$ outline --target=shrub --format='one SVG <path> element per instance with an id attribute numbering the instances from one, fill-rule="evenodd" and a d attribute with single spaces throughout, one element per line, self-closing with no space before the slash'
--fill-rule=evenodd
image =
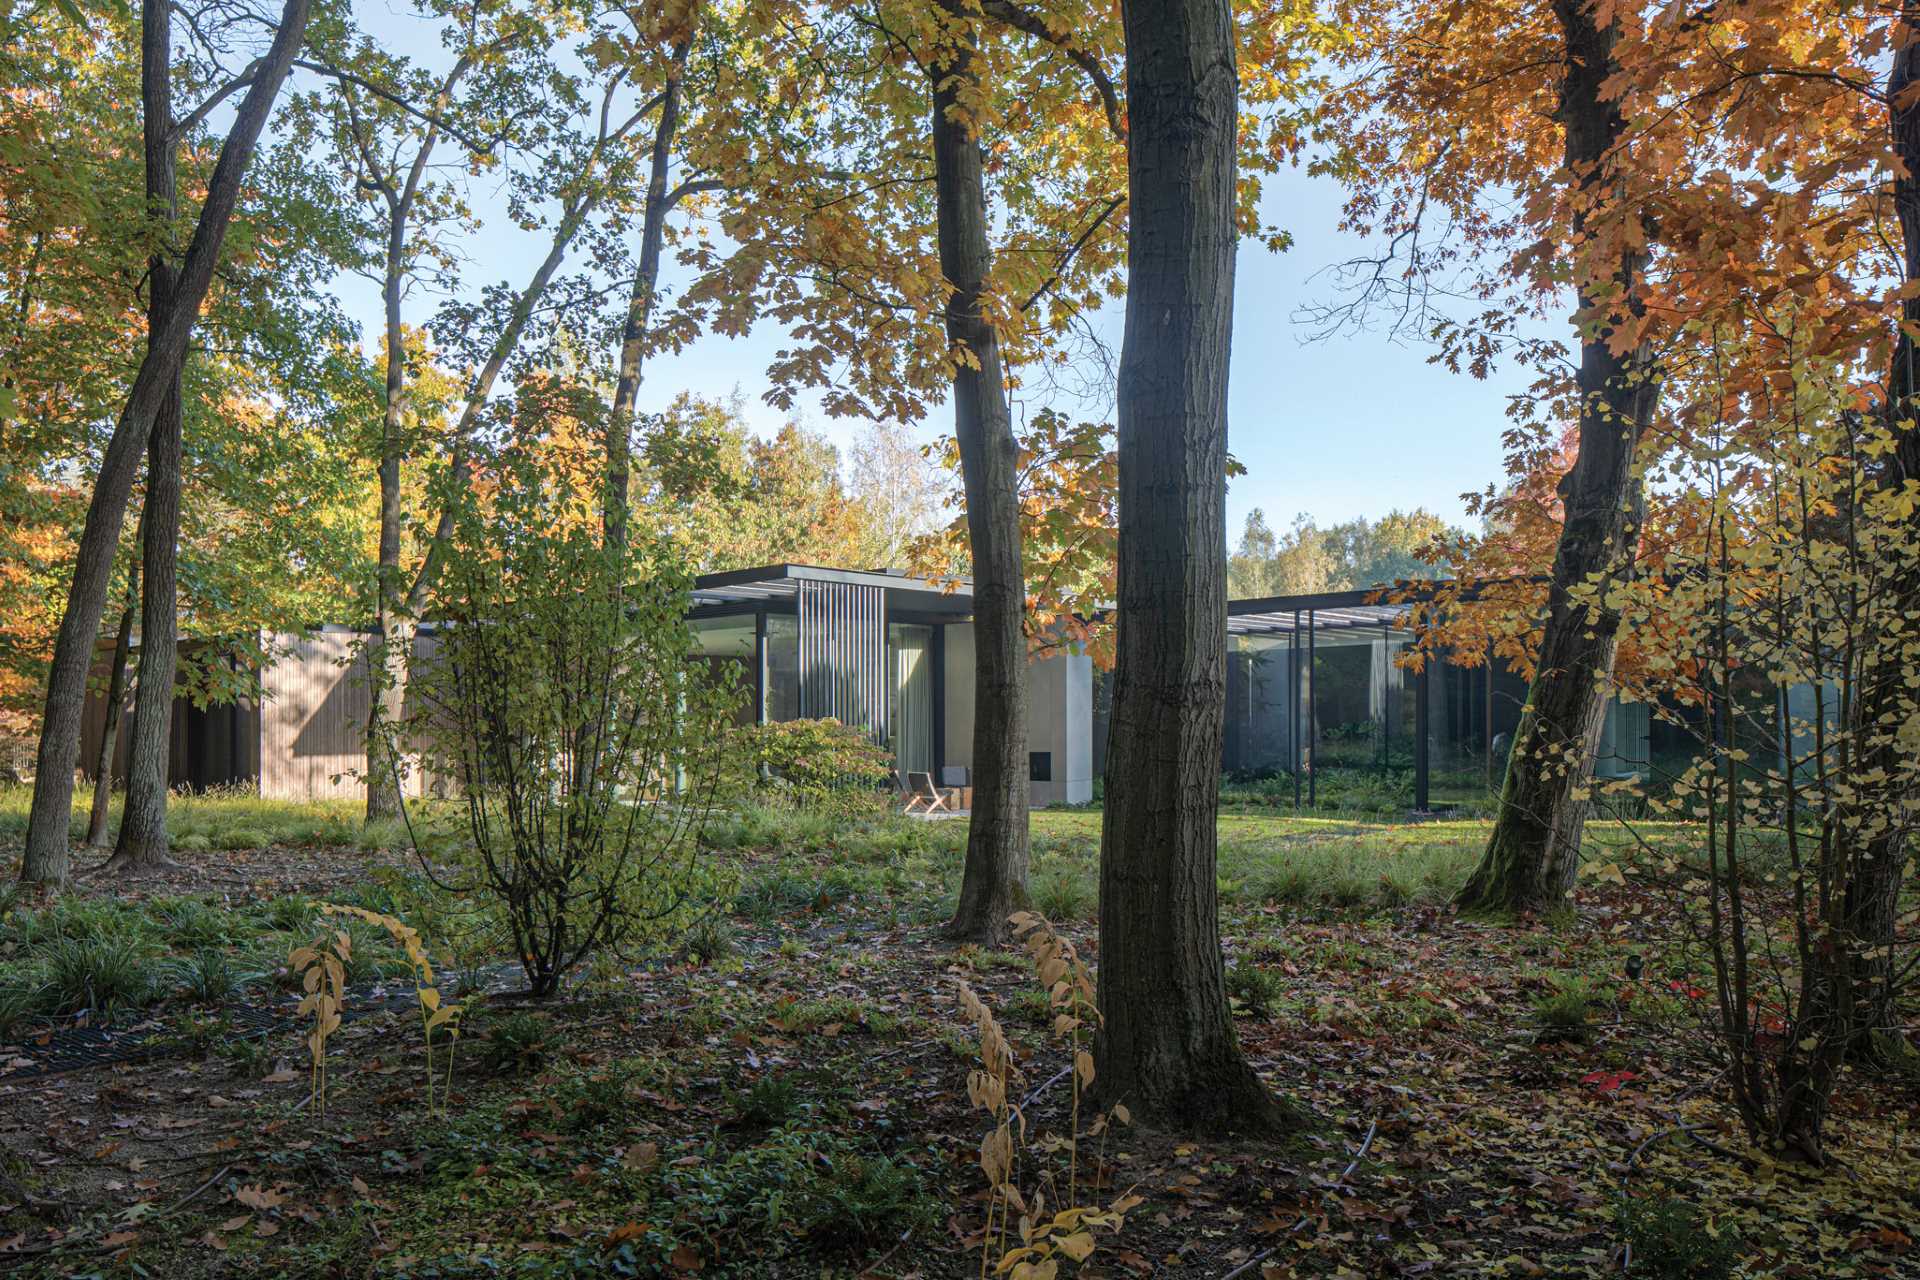
<path id="1" fill-rule="evenodd" d="M 550 1104 L 561 1124 L 574 1133 L 591 1131 L 625 1118 L 632 1103 L 624 1077 L 603 1072 L 590 1075 L 573 1076 L 559 1082 L 550 1092 Z"/>
<path id="2" fill-rule="evenodd" d="M 481 1048 L 481 1057 L 484 1064 L 494 1071 L 506 1074 L 525 1075 L 539 1071 L 552 1054 L 556 1038 L 551 1024 L 544 1018 L 532 1013 L 520 1012 L 500 1017 L 489 1024 Z"/>
<path id="3" fill-rule="evenodd" d="M 158 919 L 164 937 L 169 945 L 189 950 L 222 946 L 236 940 L 243 931 L 238 922 L 230 913 L 195 898 L 169 898 L 158 900 L 152 904 L 154 914 Z"/>
<path id="4" fill-rule="evenodd" d="M 557 518 L 556 512 L 598 509 L 598 478 L 569 472 L 561 459 L 510 448 L 490 465 L 498 482 L 483 511 L 472 502 L 456 510 L 451 554 L 430 612 L 440 621 L 436 647 L 414 656 L 408 682 L 424 711 L 409 728 L 425 746 L 425 769 L 458 785 L 471 844 L 471 878 L 503 917 L 533 994 L 547 996 L 596 949 L 617 950 L 644 933 L 663 934 L 694 896 L 697 839 L 730 754 L 726 727 L 737 699 L 732 683 L 696 653 L 685 616 L 690 578 L 665 544 L 604 545 L 593 522 Z"/>
<path id="5" fill-rule="evenodd" d="M 1088 874 L 1068 868 L 1052 868 L 1037 877 L 1032 888 L 1034 907 L 1047 917 L 1058 920 L 1085 920 L 1093 917 L 1097 907 L 1097 889 Z"/>
<path id="6" fill-rule="evenodd" d="M 1716 1233 L 1707 1227 L 1689 1204 L 1665 1193 L 1642 1197 L 1622 1196 L 1615 1214 L 1629 1251 L 1629 1275 L 1650 1277 L 1656 1280 L 1725 1280 L 1732 1275 L 1737 1259 L 1738 1239 L 1731 1231 Z"/>
<path id="7" fill-rule="evenodd" d="M 1282 994 L 1284 985 L 1279 975 L 1246 960 L 1238 960 L 1226 971 L 1226 989 L 1230 998 L 1256 1017 L 1264 1019 L 1271 1017 L 1276 1002 Z"/>
<path id="8" fill-rule="evenodd" d="M 1555 989 L 1536 998 L 1533 1007 L 1533 1016 L 1539 1027 L 1539 1038 L 1544 1041 L 1565 1040 L 1584 1040 L 1588 1034 L 1589 1013 L 1595 997 L 1590 984 L 1580 979 L 1556 980 Z"/>
<path id="9" fill-rule="evenodd" d="M 724 918 L 708 913 L 692 923 L 686 932 L 684 949 L 689 959 L 697 964 L 708 965 L 731 956 L 737 949 L 737 939 L 732 925 Z"/>
<path id="10" fill-rule="evenodd" d="M 751 726 L 739 732 L 745 744 L 746 762 L 756 774 L 756 792 L 765 798 L 784 798 L 800 809 L 834 814 L 853 815 L 878 813 L 891 805 L 893 799 L 887 787 L 893 757 L 860 730 L 831 718 L 794 720 Z"/>
<path id="11" fill-rule="evenodd" d="M 312 900 L 296 895 L 273 898 L 265 907 L 265 918 L 273 929 L 284 932 L 302 934 L 309 932 L 313 928 L 317 915 L 317 910 Z"/>
<path id="12" fill-rule="evenodd" d="M 732 1106 L 735 1118 L 742 1126 L 753 1129 L 774 1128 L 794 1118 L 800 1107 L 801 1097 L 793 1081 L 786 1076 L 767 1074 L 758 1078 L 745 1090 L 733 1095 Z"/>
<path id="13" fill-rule="evenodd" d="M 15 983 L 0 987 L 0 1042 L 4 1042 L 29 1023 L 38 1011 L 41 1003 L 40 993 L 30 985 Z"/>
<path id="14" fill-rule="evenodd" d="M 236 1074 L 248 1079 L 258 1079 L 270 1073 L 273 1066 L 274 1058 L 271 1048 L 265 1040 L 244 1037 L 225 1040 L 218 1048 L 218 1053 L 231 1067 Z"/>
<path id="15" fill-rule="evenodd" d="M 196 1003 L 208 1005 L 224 1002 L 250 982 L 254 975 L 241 972 L 227 952 L 205 948 L 169 965 L 170 983 Z"/>
<path id="16" fill-rule="evenodd" d="M 146 949 L 130 937 L 110 934 L 91 937 L 61 937 L 43 946 L 37 957 L 44 979 L 42 1006 L 46 1012 L 59 1015 L 90 1011 L 105 1013 L 144 1007 L 152 998 L 151 961 Z"/>
<path id="17" fill-rule="evenodd" d="M 672 1206 L 678 1232 L 691 1233 L 701 1251 L 723 1257 L 750 1248 L 758 1257 L 802 1241 L 816 1249 L 849 1248 L 931 1227 L 939 1218 L 919 1171 L 902 1159 L 863 1150 L 830 1131 L 819 1131 L 799 1122 L 773 1130 L 761 1144 L 728 1155 L 715 1146 L 698 1161 L 677 1161 L 661 1171 L 663 1202 Z"/>

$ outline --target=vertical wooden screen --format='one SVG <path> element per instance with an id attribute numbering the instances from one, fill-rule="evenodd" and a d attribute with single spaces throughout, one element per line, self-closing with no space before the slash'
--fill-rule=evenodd
<path id="1" fill-rule="evenodd" d="M 884 592 L 877 586 L 803 580 L 798 583 L 798 641 L 801 716 L 808 718 L 830 717 L 863 728 L 876 743 L 886 742 L 889 696 Z"/>

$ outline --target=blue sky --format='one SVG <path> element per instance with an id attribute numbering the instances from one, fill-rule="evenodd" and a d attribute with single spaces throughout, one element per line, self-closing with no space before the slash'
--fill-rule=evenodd
<path id="1" fill-rule="evenodd" d="M 1238 261 L 1230 405 L 1231 450 L 1248 470 L 1229 487 L 1228 534 L 1235 541 L 1249 509 L 1260 507 L 1277 528 L 1303 512 L 1325 522 L 1423 505 L 1453 521 L 1463 519 L 1460 495 L 1501 479 L 1506 400 L 1531 380 L 1515 371 L 1483 381 L 1429 364 L 1427 343 L 1394 344 L 1381 332 L 1347 332 L 1319 341 L 1297 315 L 1301 306 L 1336 296 L 1323 268 L 1352 256 L 1360 245 L 1336 233 L 1341 195 L 1336 185 L 1293 170 L 1269 181 L 1261 221 L 1290 228 L 1296 243 L 1279 255 L 1252 241 L 1242 245 Z M 781 415 L 758 401 L 768 357 L 780 344 L 779 332 L 769 326 L 738 342 L 707 338 L 678 357 L 651 361 L 642 404 L 657 409 L 683 388 L 723 394 L 738 385 L 762 429 L 777 428 Z M 832 420 L 810 408 L 804 415 L 810 425 L 844 444 L 865 424 Z M 1099 328 L 1117 354 L 1121 330 L 1120 304 L 1101 316 Z M 929 438 L 951 426 L 943 408 L 921 434 Z"/>
<path id="2" fill-rule="evenodd" d="M 1263 508 L 1272 526 L 1282 527 L 1304 512 L 1322 523 L 1423 505 L 1454 521 L 1462 518 L 1461 494 L 1502 478 L 1500 438 L 1507 398 L 1523 389 L 1528 379 L 1512 371 L 1485 382 L 1426 363 L 1431 349 L 1422 341 L 1396 345 L 1380 332 L 1351 332 L 1313 341 L 1298 309 L 1335 296 L 1324 268 L 1353 256 L 1362 246 L 1336 232 L 1342 194 L 1333 183 L 1290 170 L 1267 180 L 1261 222 L 1291 230 L 1296 242 L 1279 255 L 1249 241 L 1239 255 L 1230 405 L 1232 451 L 1248 470 L 1228 491 L 1228 529 L 1234 541 L 1250 508 Z M 756 430 L 772 432 L 783 417 L 759 398 L 768 385 L 764 369 L 785 335 L 766 325 L 740 340 L 706 337 L 685 352 L 649 361 L 640 409 L 659 409 L 683 390 L 724 397 L 739 388 Z M 468 250 L 467 290 L 501 279 L 518 286 L 545 245 L 517 232 L 483 229 Z M 374 1 L 360 14 L 385 40 L 430 64 L 440 60 L 432 27 L 394 0 Z M 343 281 L 340 292 L 372 341 L 378 332 L 378 298 L 371 283 Z M 866 427 L 864 422 L 830 419 L 812 402 L 802 400 L 801 419 L 844 446 Z M 1099 318 L 1098 328 L 1117 354 L 1123 309 L 1117 304 Z M 916 432 L 926 440 L 950 428 L 943 408 Z M 502 222 L 489 190 L 470 192 L 483 215 Z M 410 320 L 426 319 L 435 304 L 424 297 L 411 304 Z"/>

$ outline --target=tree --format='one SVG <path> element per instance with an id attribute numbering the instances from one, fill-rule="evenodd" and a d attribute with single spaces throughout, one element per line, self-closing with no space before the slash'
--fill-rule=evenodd
<path id="1" fill-rule="evenodd" d="M 831 564 L 847 562 L 850 547 L 856 563 L 864 563 L 875 543 L 871 509 L 843 488 L 839 453 L 829 441 L 796 422 L 785 423 L 771 438 L 759 438 L 747 427 L 741 402 L 708 400 L 682 392 L 665 411 L 647 418 L 636 470 L 635 536 L 670 537 L 686 548 L 690 565 L 706 572 L 784 562 Z"/>
<path id="2" fill-rule="evenodd" d="M 210 284 L 252 154 L 304 35 L 309 9 L 308 0 L 288 0 L 269 47 L 249 77 L 248 89 L 222 147 L 192 236 L 173 284 L 172 305 L 151 338 L 103 459 L 80 542 L 76 566 L 50 669 L 22 877 L 27 882 L 60 883 L 69 876 L 68 826 L 80 721 L 96 637 L 133 475 L 177 377 L 194 324 Z"/>
<path id="3" fill-rule="evenodd" d="M 1410 512 L 1393 511 L 1376 522 L 1360 517 L 1321 528 L 1303 514 L 1285 534 L 1276 535 L 1267 524 L 1264 512 L 1256 508 L 1248 514 L 1240 544 L 1228 562 L 1229 590 L 1235 597 L 1257 597 L 1358 589 L 1443 576 L 1447 571 L 1442 558 L 1447 547 L 1462 535 L 1422 507 Z"/>
<path id="4" fill-rule="evenodd" d="M 974 793 L 962 882 L 954 916 L 943 931 L 947 938 L 997 944 L 1010 935 L 1010 915 L 1027 904 L 1029 845 L 1025 597 L 1017 487 L 1017 454 L 996 327 L 984 308 L 991 261 L 981 141 L 972 113 L 982 94 L 975 22 L 958 9 L 941 15 L 924 69 L 929 78 L 939 264 L 949 289 L 945 307 L 946 333 L 954 349 L 953 400 L 973 573 L 974 709 L 971 774 Z"/>
<path id="5" fill-rule="evenodd" d="M 975 797 L 961 902 L 948 934 L 991 941 L 1007 936 L 1007 910 L 1025 898 L 1027 774 L 1024 717 L 1027 619 L 1018 499 L 1018 455 L 1009 398 L 1017 373 L 1079 309 L 1096 304 L 1116 262 L 1117 110 L 1101 61 L 1110 14 L 1027 11 L 1011 4 L 906 0 L 820 14 L 794 92 L 822 104 L 809 128 L 758 135 L 749 179 L 757 199 L 724 227 L 741 248 L 725 258 L 710 248 L 695 257 L 708 279 L 688 293 L 684 306 L 721 317 L 752 307 L 789 325 L 799 340 L 775 361 L 776 403 L 787 404 L 798 385 L 824 385 L 830 413 L 912 422 L 950 394 L 964 486 L 975 603 Z M 1045 160 L 1032 168 L 1008 164 L 1008 149 L 1042 133 L 1019 126 L 1045 119 Z M 988 216 L 989 182 L 1008 177 L 1005 216 Z"/>
<path id="6" fill-rule="evenodd" d="M 1125 6 L 1129 115 L 1129 289 L 1119 384 L 1119 482 L 1118 633 L 1101 858 L 1098 1071 L 1101 1094 L 1151 1121 L 1193 1132 L 1266 1132 L 1283 1126 L 1286 1114 L 1241 1054 L 1226 998 L 1217 905 L 1218 766 L 1224 730 L 1226 638 L 1225 514 L 1227 373 L 1231 341 L 1237 92 L 1231 7 L 1223 0 L 1150 0 Z"/>
<path id="7" fill-rule="evenodd" d="M 1910 836 L 1904 814 L 1913 802 L 1914 780 L 1905 764 L 1912 752 L 1901 731 L 1912 710 L 1910 646 L 1892 644 L 1877 652 L 1878 661 L 1867 664 L 1849 708 L 1848 732 L 1857 745 L 1857 769 L 1869 784 L 1857 788 L 1845 823 L 1847 890 L 1840 905 L 1842 944 L 1821 949 L 1819 960 L 1832 969 L 1830 984 L 1858 988 L 1845 994 L 1855 1005 L 1855 1048 L 1874 1049 L 1873 1039 L 1897 1028 L 1895 945 Z M 1880 495 L 1899 504 L 1902 492 L 1920 483 L 1920 271 L 1920 39 L 1920 12 L 1904 4 L 1890 25 L 1891 62 L 1885 88 L 1892 156 L 1891 207 L 1898 230 L 1899 270 L 1886 381 L 1880 401 L 1880 423 L 1891 446 L 1874 477 Z M 1920 556 L 1911 537 L 1897 541 L 1886 590 L 1900 616 L 1920 617 Z M 1920 528 L 1920 515 L 1908 510 L 1907 525 Z"/>
<path id="8" fill-rule="evenodd" d="M 891 424 L 873 423 L 858 436 L 849 450 L 849 494 L 867 512 L 871 527 L 870 545 L 861 562 L 872 567 L 907 567 L 918 544 L 940 532 L 943 523 L 941 515 L 952 490 L 938 463 L 905 433 Z M 935 573 L 946 571 L 947 564 L 936 567 Z"/>
<path id="9" fill-rule="evenodd" d="M 436 177 L 434 156 L 442 141 L 452 137 L 474 171 L 492 162 L 497 148 L 513 140 L 518 116 L 528 114 L 517 100 L 539 59 L 514 55 L 546 37 L 529 29 L 534 17 L 501 3 L 483 3 L 443 15 L 453 18 L 447 33 L 456 51 L 451 65 L 437 76 L 410 67 L 365 38 L 343 58 L 353 75 L 335 80 L 325 116 L 358 193 L 372 197 L 378 212 L 367 215 L 364 232 L 380 246 L 378 275 L 383 309 L 381 414 L 376 452 L 379 487 L 379 518 L 374 584 L 374 636 L 365 656 L 372 688 L 367 729 L 366 820 L 397 818 L 400 805 L 399 769 L 387 742 L 404 706 L 405 647 L 411 642 L 404 603 L 402 468 L 410 456 L 418 417 L 411 388 L 406 298 L 422 277 L 447 261 L 444 231 L 469 219 L 462 202 Z M 494 136 L 480 136 L 467 122 L 487 118 L 509 122 Z"/>
<path id="10" fill-rule="evenodd" d="M 104 870 L 117 873 L 167 864 L 166 812 L 178 636 L 176 577 L 184 422 L 183 359 L 173 370 L 148 442 L 148 476 L 141 521 L 141 645 L 125 799 L 115 849 Z M 159 225 L 148 265 L 148 320 L 150 344 L 168 320 L 179 267 L 168 245 L 180 211 L 176 172 L 179 141 L 173 107 L 172 5 L 158 2 L 143 5 L 141 50 L 145 183 L 149 212 Z"/>
<path id="11" fill-rule="evenodd" d="M 1639 290 L 1651 230 L 1640 215 L 1622 212 L 1616 171 L 1629 122 L 1609 81 L 1619 73 L 1614 50 L 1621 30 L 1585 0 L 1556 0 L 1554 12 L 1564 34 L 1566 66 L 1560 98 L 1567 166 L 1584 198 L 1572 220 L 1579 294 L 1578 455 L 1561 488 L 1564 511 L 1535 673 L 1517 729 L 1495 824 L 1481 862 L 1459 894 L 1461 905 L 1477 910 L 1542 911 L 1563 904 L 1577 873 L 1586 808 L 1583 792 L 1600 735 L 1619 633 L 1619 614 L 1607 598 L 1609 584 L 1631 574 L 1645 503 L 1639 446 L 1659 397 L 1659 372 L 1651 344 L 1635 330 L 1634 318 L 1645 309 Z"/>
<path id="12" fill-rule="evenodd" d="M 139 594 L 136 566 L 129 578 L 125 601 L 117 627 L 105 699 L 100 747 L 95 759 L 95 779 L 85 843 L 96 848 L 106 846 L 113 773 L 117 750 L 118 730 L 124 703 L 132 633 Z M 144 536 L 136 540 L 144 544 Z"/>
<path id="13" fill-rule="evenodd" d="M 138 122 L 122 106 L 138 94 L 137 39 L 129 35 L 124 15 L 94 14 L 83 24 L 50 7 L 5 19 L 0 88 L 7 96 L 8 159 L 0 171 L 0 288 L 7 304 L 0 332 L 0 725 L 10 737 L 35 734 L 63 594 L 86 506 L 89 476 L 69 463 L 96 452 L 101 421 L 110 422 L 124 392 L 127 357 L 144 335 L 145 318 L 126 285 L 144 276 L 147 213 L 140 183 Z"/>

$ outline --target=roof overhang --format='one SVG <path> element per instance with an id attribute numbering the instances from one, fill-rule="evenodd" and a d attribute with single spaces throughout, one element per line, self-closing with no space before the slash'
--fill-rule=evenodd
<path id="1" fill-rule="evenodd" d="M 915 577 L 893 570 L 855 570 L 785 563 L 702 575 L 693 580 L 690 613 L 695 618 L 771 609 L 779 612 L 794 609 L 803 582 L 873 587 L 884 592 L 888 613 L 945 616 L 960 619 L 972 613 L 972 583 L 967 577 L 938 580 Z"/>

